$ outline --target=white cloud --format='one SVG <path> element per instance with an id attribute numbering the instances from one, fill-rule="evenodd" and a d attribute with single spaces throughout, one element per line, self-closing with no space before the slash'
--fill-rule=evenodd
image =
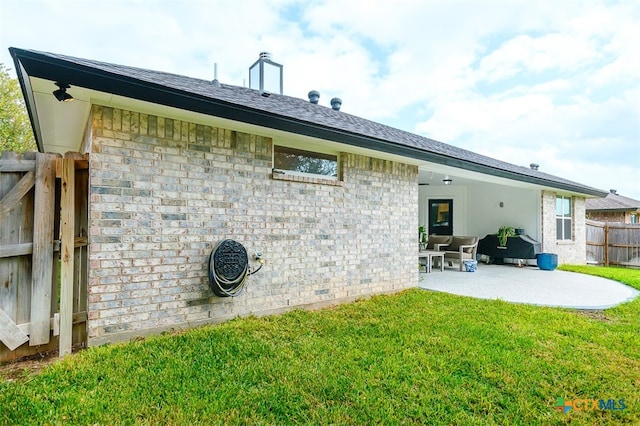
<path id="1" fill-rule="evenodd" d="M 556 69 L 563 71 L 583 66 L 596 59 L 600 56 L 594 44 L 589 41 L 567 34 L 559 34 L 555 33 L 537 37 L 526 35 L 519 35 L 506 42 L 497 50 L 481 59 L 479 72 L 482 78 L 491 82 L 502 79 L 515 76 L 520 73 L 527 72 L 539 73 L 544 71 Z"/>
<path id="2" fill-rule="evenodd" d="M 10 45 L 212 79 L 214 63 L 218 63 L 219 79 L 225 83 L 240 85 L 248 81 L 248 69 L 262 50 L 270 51 L 277 62 L 284 64 L 285 94 L 306 99 L 308 90 L 319 89 L 323 106 L 335 95 L 343 99 L 343 111 L 395 126 L 518 164 L 539 163 L 546 171 L 593 186 L 594 170 L 604 176 L 607 169 L 615 169 L 622 183 L 636 178 L 640 167 L 640 61 L 636 44 L 640 37 L 640 3 L 627 1 L 473 0 L 396 0 L 392 1 L 336 0 L 273 0 L 111 1 L 107 2 L 2 0 L 0 61 L 13 66 L 6 50 Z M 640 200 L 640 185 L 625 187 L 609 181 L 602 187 L 617 187 L 620 193 Z"/>

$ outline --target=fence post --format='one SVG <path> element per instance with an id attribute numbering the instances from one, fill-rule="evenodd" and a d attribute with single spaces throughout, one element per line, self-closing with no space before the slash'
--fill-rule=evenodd
<path id="1" fill-rule="evenodd" d="M 55 193 L 55 158 L 47 154 L 37 153 L 36 158 L 36 175 L 34 205 L 34 225 L 32 271 L 30 326 L 29 330 L 30 336 L 29 345 L 34 346 L 49 343 L 51 308 L 53 253 L 53 240 Z"/>
<path id="2" fill-rule="evenodd" d="M 609 232 L 609 226 L 606 222 L 604 225 L 604 261 L 605 266 L 609 266 L 609 240 L 608 236 Z"/>
<path id="3" fill-rule="evenodd" d="M 69 156 L 62 159 L 61 204 L 61 261 L 62 265 L 61 270 L 60 318 L 59 354 L 60 358 L 72 352 L 73 303 L 74 271 L 74 214 L 75 210 L 74 206 L 75 194 L 75 159 Z"/>

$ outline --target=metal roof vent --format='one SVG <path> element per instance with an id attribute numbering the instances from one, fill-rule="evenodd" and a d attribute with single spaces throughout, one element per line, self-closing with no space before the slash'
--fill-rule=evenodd
<path id="1" fill-rule="evenodd" d="M 308 93 L 308 96 L 310 103 L 314 104 L 318 104 L 320 95 L 319 91 L 313 90 Z"/>
<path id="2" fill-rule="evenodd" d="M 530 169 L 533 170 L 537 171 L 539 169 L 539 165 L 535 163 L 530 163 Z"/>
<path id="3" fill-rule="evenodd" d="M 335 97 L 331 99 L 330 103 L 333 110 L 338 111 L 340 110 L 342 104 L 342 100 L 339 98 Z"/>
<path id="4" fill-rule="evenodd" d="M 617 195 L 617 190 L 615 189 L 610 189 L 610 193 L 616 195 Z"/>

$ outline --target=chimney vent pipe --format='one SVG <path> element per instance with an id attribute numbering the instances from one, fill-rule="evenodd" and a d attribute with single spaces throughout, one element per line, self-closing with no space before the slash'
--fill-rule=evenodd
<path id="1" fill-rule="evenodd" d="M 215 63 L 214 64 L 214 79 L 212 82 L 213 86 L 216 87 L 220 87 L 220 82 L 219 82 L 217 74 L 218 74 L 217 65 L 219 64 Z"/>

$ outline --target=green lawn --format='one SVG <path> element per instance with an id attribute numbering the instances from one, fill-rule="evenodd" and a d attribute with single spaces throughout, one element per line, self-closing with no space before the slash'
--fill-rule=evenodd
<path id="1" fill-rule="evenodd" d="M 296 311 L 280 316 L 239 319 L 174 335 L 160 336 L 127 344 L 92 348 L 48 366 L 39 374 L 27 373 L 17 380 L 0 380 L 0 424 L 287 424 L 517 424 L 640 424 L 640 299 L 598 314 L 479 300 L 417 289 L 314 312 Z M 570 410 L 566 415 L 553 408 L 558 400 L 590 399 L 624 401 L 625 410 Z M 614 277 L 640 289 L 640 271 L 590 267 L 582 272 Z"/>

